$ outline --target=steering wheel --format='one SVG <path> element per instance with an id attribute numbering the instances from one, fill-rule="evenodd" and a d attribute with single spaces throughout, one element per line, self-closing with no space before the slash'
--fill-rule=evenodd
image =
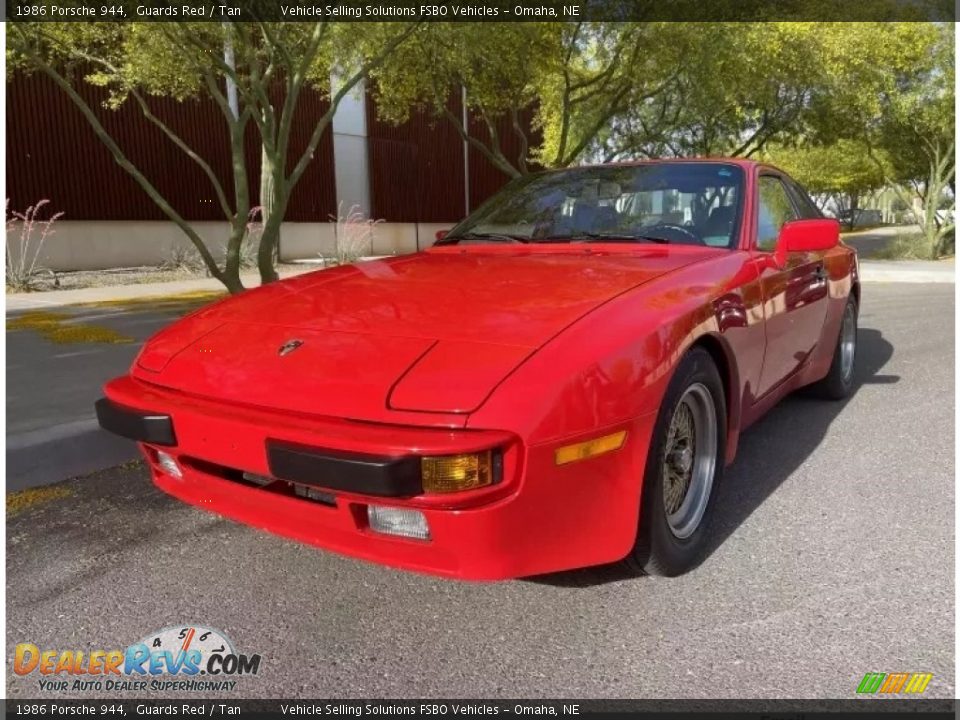
<path id="1" fill-rule="evenodd" d="M 665 229 L 678 232 L 693 241 L 693 244 L 704 245 L 706 244 L 699 234 L 692 229 L 679 224 L 669 223 L 658 223 L 649 229 Z"/>

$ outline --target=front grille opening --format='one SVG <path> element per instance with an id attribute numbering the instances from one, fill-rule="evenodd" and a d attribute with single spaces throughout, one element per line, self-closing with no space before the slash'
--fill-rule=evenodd
<path id="1" fill-rule="evenodd" d="M 199 459 L 182 457 L 181 462 L 199 472 L 250 487 L 258 488 L 268 492 L 292 497 L 330 507 L 337 507 L 336 498 L 333 493 L 311 486 L 247 472 Z"/>
<path id="2" fill-rule="evenodd" d="M 332 493 L 310 486 L 297 483 L 287 483 L 293 487 L 294 494 L 299 498 L 331 507 L 336 507 L 336 498 Z"/>

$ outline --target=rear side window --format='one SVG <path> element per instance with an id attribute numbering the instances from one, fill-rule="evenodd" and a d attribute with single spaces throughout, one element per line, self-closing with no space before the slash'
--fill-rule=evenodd
<path id="1" fill-rule="evenodd" d="M 782 178 L 787 190 L 790 195 L 799 214 L 799 219 L 820 219 L 823 217 L 822 213 L 810 197 L 808 193 L 797 183 L 791 179 L 787 178 Z"/>
<path id="2" fill-rule="evenodd" d="M 797 219 L 797 213 L 783 183 L 777 176 L 760 176 L 758 186 L 759 195 L 757 231 L 757 248 L 764 251 L 771 251 L 775 249 L 776 243 L 780 230 L 785 223 Z"/>

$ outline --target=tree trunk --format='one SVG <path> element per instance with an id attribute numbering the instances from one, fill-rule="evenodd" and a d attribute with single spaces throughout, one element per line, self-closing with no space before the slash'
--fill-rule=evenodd
<path id="1" fill-rule="evenodd" d="M 850 219 L 848 225 L 848 229 L 852 231 L 855 227 L 856 223 L 859 206 L 859 193 L 855 192 L 851 192 L 850 195 L 849 209 L 850 213 Z"/>
<path id="2" fill-rule="evenodd" d="M 278 201 L 278 193 L 283 191 L 277 182 L 277 163 L 275 158 L 270 155 L 265 147 L 261 148 L 260 195 L 261 215 L 263 231 L 260 237 L 258 251 L 258 267 L 263 285 L 279 279 L 275 266 L 280 237 L 280 220 L 282 219 L 284 203 Z"/>
<path id="3" fill-rule="evenodd" d="M 258 267 L 261 279 L 261 284 L 266 284 L 277 281 L 279 277 L 274 262 L 274 253 L 279 236 L 280 228 L 279 216 L 275 214 L 270 222 L 264 224 L 258 251 Z"/>
<path id="4" fill-rule="evenodd" d="M 238 217 L 231 225 L 231 232 L 226 250 L 225 265 L 222 281 L 232 295 L 241 292 L 245 289 L 240 278 L 241 247 L 246 231 L 246 226 L 244 218 Z"/>

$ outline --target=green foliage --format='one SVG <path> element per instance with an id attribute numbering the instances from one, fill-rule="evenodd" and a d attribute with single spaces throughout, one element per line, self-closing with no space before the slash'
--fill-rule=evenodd
<path id="1" fill-rule="evenodd" d="M 681 57 L 673 39 L 680 25 L 667 23 L 433 23 L 424 26 L 375 74 L 375 90 L 381 115 L 392 121 L 404 121 L 413 107 L 425 108 L 453 123 L 460 133 L 509 176 L 527 172 L 529 160 L 550 167 L 566 166 L 577 160 L 592 141 L 617 113 L 664 91 Z M 462 117 L 450 109 L 450 99 L 459 95 L 465 90 L 468 111 L 483 122 L 486 133 L 468 135 Z M 504 119 L 520 141 L 521 153 L 516 159 L 503 156 L 497 127 Z M 529 131 L 518 120 L 525 111 L 534 115 L 534 127 L 542 136 L 542 142 L 533 148 Z"/>
<path id="2" fill-rule="evenodd" d="M 955 201 L 955 56 L 953 27 L 948 25 L 919 24 L 901 31 L 909 58 L 901 61 L 879 92 L 875 103 L 859 106 L 860 118 L 855 128 L 871 147 L 871 156 L 907 205 L 916 208 L 914 214 L 921 228 L 923 238 L 922 247 L 928 248 L 928 255 L 935 258 L 951 250 L 954 230 L 953 214 L 940 213 L 946 196 L 951 206 Z"/>
<path id="3" fill-rule="evenodd" d="M 878 166 L 869 155 L 869 149 L 864 143 L 853 140 L 839 140 L 831 145 L 812 145 L 792 147 L 770 147 L 764 157 L 790 174 L 810 192 L 816 194 L 860 194 L 881 188 L 886 181 L 882 166 Z"/>

